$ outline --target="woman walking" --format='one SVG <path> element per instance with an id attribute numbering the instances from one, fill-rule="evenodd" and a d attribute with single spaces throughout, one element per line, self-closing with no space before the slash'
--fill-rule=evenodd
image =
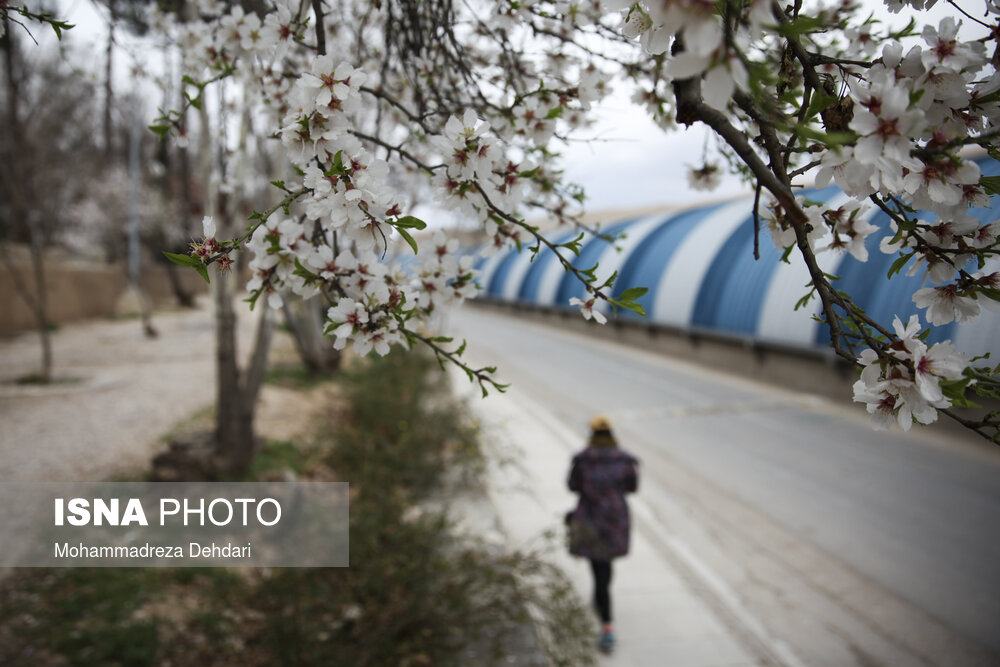
<path id="1" fill-rule="evenodd" d="M 627 554 L 629 549 L 630 519 L 625 494 L 636 491 L 638 486 L 637 459 L 617 446 L 608 418 L 597 416 L 592 419 L 590 425 L 591 433 L 587 447 L 573 457 L 568 483 L 570 490 L 579 493 L 579 502 L 568 518 L 570 533 L 570 550 L 572 554 L 589 559 L 594 577 L 594 604 L 602 624 L 599 646 L 604 652 L 611 652 L 615 643 L 610 592 L 613 559 Z"/>

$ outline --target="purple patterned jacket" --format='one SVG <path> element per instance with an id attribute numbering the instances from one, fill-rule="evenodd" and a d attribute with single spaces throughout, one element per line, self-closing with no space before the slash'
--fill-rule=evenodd
<path id="1" fill-rule="evenodd" d="M 630 519 L 625 493 L 636 492 L 638 484 L 637 459 L 630 454 L 616 447 L 590 446 L 574 456 L 568 482 L 569 488 L 579 494 L 579 502 L 569 518 L 570 528 L 570 552 L 575 555 L 598 560 L 607 560 L 627 554 L 629 549 Z"/>

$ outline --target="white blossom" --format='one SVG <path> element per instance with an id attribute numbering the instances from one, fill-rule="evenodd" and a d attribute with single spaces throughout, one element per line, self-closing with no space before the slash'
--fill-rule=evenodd
<path id="1" fill-rule="evenodd" d="M 594 298 L 584 301 L 576 297 L 571 297 L 568 303 L 572 306 L 579 306 L 581 313 L 586 320 L 592 319 L 600 324 L 605 324 L 608 320 L 602 313 L 594 309 L 596 300 Z"/>
<path id="2" fill-rule="evenodd" d="M 914 293 L 913 300 L 918 307 L 927 309 L 926 319 L 932 324 L 938 326 L 946 324 L 955 320 L 962 322 L 972 319 L 978 316 L 980 312 L 980 306 L 975 300 L 962 294 L 955 283 L 939 286 L 922 288 Z"/>

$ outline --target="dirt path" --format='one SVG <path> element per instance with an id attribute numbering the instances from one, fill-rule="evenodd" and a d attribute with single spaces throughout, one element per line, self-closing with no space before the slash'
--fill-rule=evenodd
<path id="1" fill-rule="evenodd" d="M 0 481 L 96 481 L 145 468 L 152 454 L 163 447 L 162 436 L 186 417 L 213 404 L 215 388 L 213 317 L 207 306 L 194 311 L 156 314 L 154 321 L 160 335 L 155 339 L 144 339 L 139 320 L 95 321 L 67 326 L 54 333 L 54 354 L 57 377 L 72 379 L 49 386 L 19 385 L 13 381 L 36 371 L 39 357 L 37 338 L 31 335 L 0 341 Z M 252 317 L 241 317 L 238 339 L 242 350 L 252 339 Z M 266 402 L 274 402 L 274 392 L 270 392 Z"/>

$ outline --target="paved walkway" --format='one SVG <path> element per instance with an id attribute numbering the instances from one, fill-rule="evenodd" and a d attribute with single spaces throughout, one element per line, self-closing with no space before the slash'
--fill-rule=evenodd
<path id="1" fill-rule="evenodd" d="M 214 337 L 211 313 L 206 309 L 155 316 L 159 337 L 145 340 L 138 321 L 97 321 L 65 327 L 54 334 L 56 375 L 78 380 L 45 387 L 15 385 L 12 381 L 37 370 L 38 342 L 31 334 L 0 342 L 0 480 L 34 481 L 107 480 L 110 472 L 142 469 L 161 445 L 161 435 L 194 412 L 211 404 L 214 396 Z M 616 562 L 613 585 L 618 649 L 602 663 L 615 666 L 734 667 L 774 664 L 746 637 L 746 628 L 719 614 L 701 590 L 705 580 L 690 576 L 690 568 L 677 568 L 677 553 L 680 548 L 646 510 L 641 491 L 631 502 L 636 524 L 631 555 Z M 520 449 L 517 466 L 501 466 L 491 470 L 489 495 L 503 535 L 513 547 L 536 544 L 543 532 L 561 529 L 562 516 L 576 501 L 564 485 L 570 456 L 580 447 L 584 434 L 573 433 L 513 393 L 493 396 L 469 404 L 480 412 L 487 434 L 507 456 Z M 588 564 L 561 551 L 553 556 L 573 581 L 583 599 L 590 597 L 590 576 Z M 251 318 L 244 318 L 239 338 L 245 346 L 250 337 Z M 455 387 L 469 387 L 462 375 Z"/>
<path id="2" fill-rule="evenodd" d="M 47 386 L 16 384 L 15 379 L 37 372 L 40 355 L 37 335 L 27 334 L 0 341 L 0 481 L 97 481 L 146 467 L 152 455 L 163 446 L 161 437 L 179 422 L 213 403 L 215 391 L 214 338 L 212 314 L 207 306 L 192 311 L 157 313 L 153 322 L 160 335 L 154 339 L 145 339 L 139 320 L 97 320 L 66 325 L 53 334 L 55 377 L 64 380 Z M 252 334 L 250 317 L 242 317 L 238 340 L 246 347 Z"/>
<path id="3" fill-rule="evenodd" d="M 725 618 L 701 590 L 707 582 L 676 566 L 677 552 L 685 547 L 673 542 L 645 508 L 640 480 L 640 492 L 630 500 L 635 525 L 630 556 L 615 561 L 612 588 L 618 647 L 613 655 L 600 658 L 603 665 L 645 667 L 741 667 L 776 664 L 753 640 L 742 639 L 754 629 L 741 626 L 754 620 Z M 485 401 L 473 400 L 469 404 L 478 412 L 488 438 L 507 455 L 517 459 L 517 466 L 494 466 L 490 472 L 489 495 L 509 544 L 514 547 L 537 545 L 545 531 L 560 531 L 563 514 L 575 505 L 575 496 L 565 487 L 570 458 L 580 447 L 585 435 L 572 432 L 512 392 L 505 395 L 494 393 Z M 552 555 L 556 563 L 568 574 L 583 600 L 589 600 L 591 593 L 590 565 L 561 551 Z M 455 385 L 460 389 L 466 378 L 456 374 Z"/>

